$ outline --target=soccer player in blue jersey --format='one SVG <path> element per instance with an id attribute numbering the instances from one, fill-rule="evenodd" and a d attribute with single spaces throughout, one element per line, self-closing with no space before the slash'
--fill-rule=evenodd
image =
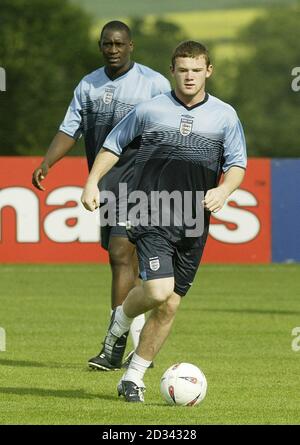
<path id="1" fill-rule="evenodd" d="M 143 381 L 144 374 L 169 334 L 180 300 L 188 291 L 196 273 L 203 251 L 208 233 L 210 213 L 220 210 L 231 193 L 238 188 L 243 179 L 246 166 L 246 148 L 242 126 L 235 111 L 232 107 L 205 91 L 206 79 L 210 77 L 212 69 L 207 49 L 199 42 L 187 41 L 179 45 L 173 54 L 171 70 L 175 81 L 175 90 L 158 96 L 139 105 L 126 116 L 107 137 L 90 173 L 82 197 L 83 206 L 92 211 L 99 206 L 98 180 L 118 161 L 124 147 L 139 136 L 139 147 L 135 162 L 133 189 L 146 197 L 142 212 L 149 216 L 137 219 L 134 212 L 128 213 L 128 217 L 136 220 L 129 230 L 131 240 L 136 244 L 142 284 L 131 290 L 122 305 L 118 306 L 113 314 L 104 343 L 104 354 L 111 365 L 120 363 L 126 344 L 126 336 L 133 318 L 139 314 L 152 310 L 142 331 L 139 343 L 128 368 L 118 385 L 118 391 L 128 402 L 142 402 L 145 385 Z M 176 216 L 182 216 L 181 223 L 164 225 L 159 217 L 152 225 L 152 195 L 153 191 L 174 193 L 178 196 L 191 196 L 193 214 L 203 218 L 203 230 L 189 231 L 191 219 L 185 220 L 186 207 L 177 205 Z M 200 201 L 198 191 L 204 194 Z M 202 207 L 202 214 L 196 212 Z M 219 183 L 222 172 L 223 180 Z M 184 194 L 192 191 L 191 195 Z"/>
<path id="2" fill-rule="evenodd" d="M 162 93 L 170 90 L 170 85 L 167 79 L 160 74 L 145 66 L 131 61 L 133 46 L 130 29 L 123 22 L 113 21 L 106 24 L 103 28 L 100 36 L 99 47 L 106 65 L 94 71 L 83 78 L 75 89 L 73 99 L 67 111 L 66 115 L 41 164 L 33 173 L 32 183 L 40 190 L 44 190 L 42 183 L 50 168 L 70 151 L 80 136 L 84 137 L 86 153 L 89 171 L 92 167 L 96 156 L 109 132 L 139 103 Z M 126 221 L 117 220 L 117 225 L 101 225 L 101 244 L 108 251 L 112 274 L 111 307 L 113 309 L 121 304 L 128 293 L 138 281 L 138 265 L 134 246 L 128 239 L 125 226 Z M 135 141 L 130 141 L 128 145 L 124 146 L 120 160 L 114 167 L 101 181 L 101 190 L 111 191 L 118 198 L 118 183 L 126 183 L 130 189 L 130 180 L 133 174 L 133 166 L 136 152 Z M 99 354 L 89 360 L 89 366 L 96 369 L 110 370 L 117 368 L 108 364 L 102 350 Z M 134 348 L 138 343 L 139 334 L 144 324 L 144 314 L 139 314 L 131 326 L 131 331 Z"/>

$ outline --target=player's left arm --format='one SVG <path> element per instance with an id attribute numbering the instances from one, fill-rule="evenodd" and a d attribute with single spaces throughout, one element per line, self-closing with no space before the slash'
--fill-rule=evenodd
<path id="1" fill-rule="evenodd" d="M 216 187 L 208 190 L 204 198 L 203 204 L 206 209 L 212 212 L 218 212 L 223 206 L 227 198 L 239 187 L 243 180 L 247 163 L 246 144 L 243 128 L 241 123 L 234 109 L 230 108 L 227 116 L 224 134 L 224 148 L 223 157 L 224 161 L 222 167 L 224 174 L 224 179 L 222 183 Z"/>
<path id="2" fill-rule="evenodd" d="M 218 187 L 208 190 L 204 198 L 203 204 L 206 209 L 212 212 L 216 212 L 220 210 L 223 206 L 227 198 L 239 187 L 243 180 L 245 173 L 245 169 L 237 166 L 233 166 L 227 170 L 224 175 L 224 179 L 222 183 Z"/>

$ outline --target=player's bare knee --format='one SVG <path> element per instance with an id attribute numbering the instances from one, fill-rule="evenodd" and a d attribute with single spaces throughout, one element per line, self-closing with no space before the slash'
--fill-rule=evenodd
<path id="1" fill-rule="evenodd" d="M 131 248 L 126 245 L 122 244 L 118 244 L 116 243 L 110 245 L 108 250 L 109 256 L 109 261 L 111 266 L 113 267 L 124 266 L 128 266 L 132 267 L 132 252 Z"/>
<path id="2" fill-rule="evenodd" d="M 160 319 L 163 322 L 168 322 L 172 320 L 175 316 L 180 303 L 180 299 L 175 298 L 174 300 L 173 295 L 165 301 L 164 304 L 162 304 L 156 308 L 157 314 L 157 315 Z"/>
<path id="3" fill-rule="evenodd" d="M 165 303 L 165 310 L 170 314 L 175 314 L 180 304 L 181 300 L 181 299 L 178 295 L 173 293 L 167 300 Z"/>
<path id="4" fill-rule="evenodd" d="M 164 287 L 160 288 L 155 286 L 156 287 L 150 287 L 152 288 L 146 290 L 146 294 L 148 298 L 149 298 L 153 301 L 158 305 L 165 303 L 168 299 L 172 293 L 172 288 Z"/>

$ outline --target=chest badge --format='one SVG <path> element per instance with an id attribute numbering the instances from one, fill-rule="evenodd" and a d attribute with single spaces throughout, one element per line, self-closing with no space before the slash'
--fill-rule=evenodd
<path id="1" fill-rule="evenodd" d="M 182 117 L 180 123 L 180 127 L 179 129 L 182 136 L 186 136 L 190 134 L 192 132 L 193 124 L 193 119 L 185 117 Z"/>
<path id="2" fill-rule="evenodd" d="M 110 104 L 112 101 L 114 96 L 115 88 L 116 87 L 107 87 L 105 90 L 103 97 L 103 102 L 106 104 Z"/>

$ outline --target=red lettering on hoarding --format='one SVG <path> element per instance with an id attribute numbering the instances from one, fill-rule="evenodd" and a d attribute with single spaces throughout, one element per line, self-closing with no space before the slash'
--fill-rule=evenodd
<path id="1" fill-rule="evenodd" d="M 204 254 L 203 261 L 219 263 L 227 262 L 234 263 L 269 263 L 271 259 L 271 173 L 270 160 L 266 159 L 250 159 L 244 181 L 240 189 L 234 192 L 230 197 L 223 209 L 212 216 L 210 230 L 210 234 Z"/>
<path id="2" fill-rule="evenodd" d="M 46 188 L 46 192 L 40 192 L 31 185 L 31 178 L 32 172 L 41 161 L 39 157 L 1 157 L 0 190 L 0 262 L 5 263 L 45 263 L 68 262 L 72 263 L 89 262 L 107 262 L 108 257 L 106 252 L 99 246 L 99 222 L 97 214 L 85 211 L 80 201 L 82 187 L 86 180 L 87 174 L 86 162 L 84 158 L 67 157 L 52 168 L 44 182 Z"/>
<path id="3" fill-rule="evenodd" d="M 19 263 L 62 262 L 107 262 L 107 254 L 99 245 L 99 213 L 88 213 L 81 204 L 80 197 L 87 175 L 86 162 L 84 158 L 66 158 L 51 169 L 44 183 L 47 191 L 39 192 L 31 184 L 31 174 L 42 158 L 33 157 L 1 157 L 0 192 L 0 261 L 4 263 L 15 262 Z M 241 189 L 234 192 L 222 210 L 212 217 L 209 238 L 204 256 L 204 262 L 249 262 L 269 262 L 271 257 L 270 222 L 270 161 L 263 159 L 250 160 L 246 178 Z"/>

